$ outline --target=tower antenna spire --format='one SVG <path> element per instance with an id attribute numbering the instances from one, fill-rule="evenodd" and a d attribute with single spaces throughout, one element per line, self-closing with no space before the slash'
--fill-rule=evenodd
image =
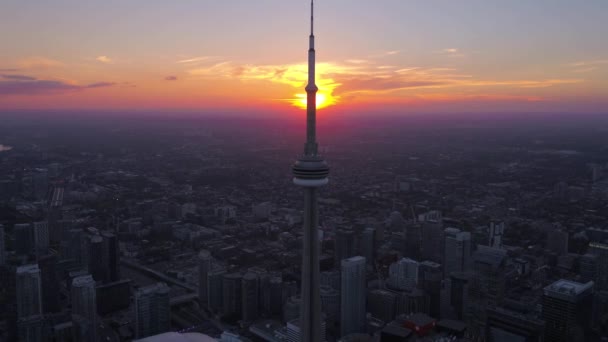
<path id="1" fill-rule="evenodd" d="M 314 36 L 314 0 L 311 0 L 311 36 Z"/>

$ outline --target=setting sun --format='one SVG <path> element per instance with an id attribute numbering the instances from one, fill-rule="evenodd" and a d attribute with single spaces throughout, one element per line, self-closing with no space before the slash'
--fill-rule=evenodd
<path id="1" fill-rule="evenodd" d="M 317 103 L 317 109 L 321 109 L 329 106 L 335 104 L 336 100 L 330 95 L 322 93 L 318 93 L 316 97 Z M 296 99 L 293 100 L 293 104 L 301 108 L 306 108 L 307 104 L 307 98 L 306 94 L 296 94 Z"/>

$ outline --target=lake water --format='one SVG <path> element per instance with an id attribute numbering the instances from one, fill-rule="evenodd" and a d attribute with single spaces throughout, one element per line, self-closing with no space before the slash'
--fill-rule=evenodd
<path id="1" fill-rule="evenodd" d="M 0 152 L 2 152 L 12 150 L 12 147 L 10 146 L 0 144 Z"/>

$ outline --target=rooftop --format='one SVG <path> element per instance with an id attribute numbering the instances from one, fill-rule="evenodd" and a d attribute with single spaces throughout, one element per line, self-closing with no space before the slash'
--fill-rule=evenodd
<path id="1" fill-rule="evenodd" d="M 561 279 L 548 286 L 544 288 L 544 292 L 546 296 L 557 297 L 564 299 L 575 299 L 582 294 L 583 294 L 593 288 L 594 283 L 591 281 L 585 284 L 563 279 Z"/>

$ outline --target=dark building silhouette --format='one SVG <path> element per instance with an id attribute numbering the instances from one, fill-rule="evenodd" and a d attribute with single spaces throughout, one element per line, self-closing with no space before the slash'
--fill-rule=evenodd
<path id="1" fill-rule="evenodd" d="M 60 295 L 59 280 L 57 276 L 57 265 L 58 257 L 55 253 L 45 255 L 39 258 L 38 262 L 41 274 L 42 307 L 44 313 L 51 313 L 61 311 L 60 302 Z"/>
<path id="2" fill-rule="evenodd" d="M 575 282 L 561 279 L 544 288 L 544 292 L 542 300 L 542 316 L 545 321 L 545 340 L 555 342 L 581 342 L 586 341 L 585 334 L 585 329 L 590 326 L 592 317 L 593 297 L 593 283 L 589 282 L 585 284 Z"/>

